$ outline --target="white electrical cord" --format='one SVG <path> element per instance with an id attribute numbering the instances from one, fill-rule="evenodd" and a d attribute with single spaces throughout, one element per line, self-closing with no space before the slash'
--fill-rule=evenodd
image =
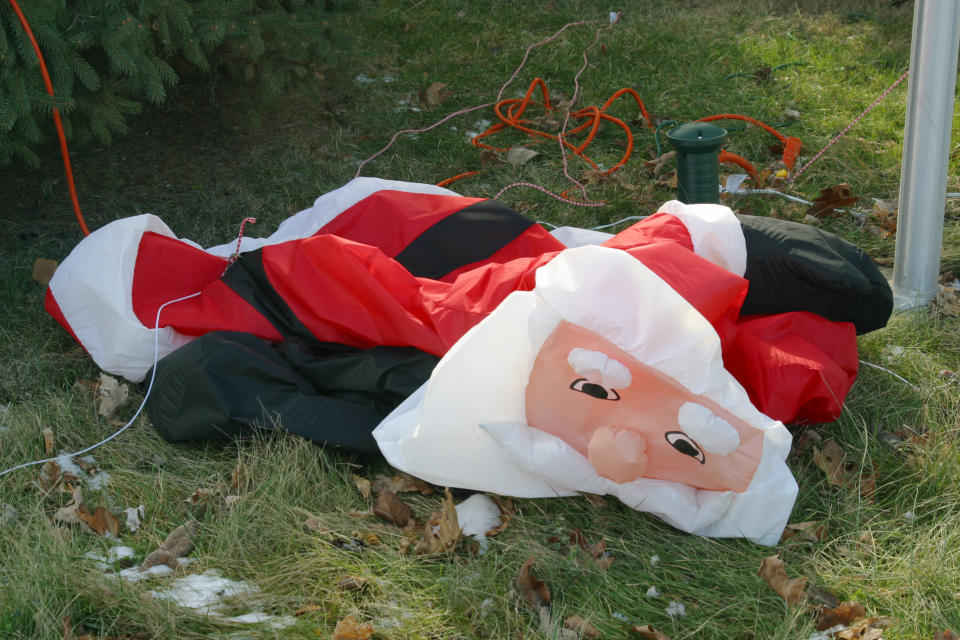
<path id="1" fill-rule="evenodd" d="M 156 369 L 159 358 L 159 325 L 161 312 L 166 306 L 198 296 L 202 293 L 199 291 L 192 294 L 166 302 L 159 307 L 157 312 L 154 329 L 155 333 L 155 344 L 154 361 L 148 386 L 142 402 L 133 416 L 124 426 L 105 439 L 83 450 L 67 455 L 71 458 L 84 454 L 114 439 L 130 427 L 143 410 L 152 389 L 156 373 Z M 57 460 L 59 457 L 54 457 L 21 464 L 0 472 L 0 477 L 20 469 Z"/>
<path id="2" fill-rule="evenodd" d="M 898 374 L 886 368 L 866 361 L 860 358 L 859 362 L 864 365 L 884 372 L 896 378 L 916 391 L 920 391 L 920 388 L 916 385 L 910 382 Z"/>
<path id="3" fill-rule="evenodd" d="M 645 219 L 650 216 L 643 215 L 645 216 L 629 216 L 607 224 L 587 228 L 588 230 L 599 231 L 616 226 L 625 222 L 633 221 L 637 221 Z M 558 225 L 545 221 L 537 220 L 536 223 L 554 230 L 560 227 Z"/>

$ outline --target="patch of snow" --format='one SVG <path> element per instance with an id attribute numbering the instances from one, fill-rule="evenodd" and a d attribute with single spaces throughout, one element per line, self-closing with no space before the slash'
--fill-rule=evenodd
<path id="1" fill-rule="evenodd" d="M 236 616 L 222 618 L 224 621 L 243 624 L 265 624 L 274 629 L 283 629 L 288 628 L 296 624 L 296 619 L 291 616 L 276 616 L 261 612 L 256 611 L 245 614 Z"/>
<path id="2" fill-rule="evenodd" d="M 846 629 L 846 626 L 842 624 L 838 624 L 824 630 L 815 632 L 807 640 L 832 640 L 837 633 Z"/>
<path id="3" fill-rule="evenodd" d="M 80 466 L 73 460 L 73 456 L 70 454 L 61 452 L 57 457 L 56 461 L 61 470 L 62 473 L 72 475 L 79 479 L 83 479 L 86 478 L 86 474 Z"/>
<path id="4" fill-rule="evenodd" d="M 657 586 L 651 586 L 646 592 L 646 597 L 651 598 L 655 598 L 660 597 L 660 593 L 656 587 Z"/>
<path id="5" fill-rule="evenodd" d="M 137 567 L 131 567 L 120 571 L 117 575 L 125 580 L 129 582 L 134 583 L 154 577 L 166 576 L 173 573 L 174 570 L 166 564 L 159 564 L 142 571 Z"/>
<path id="6" fill-rule="evenodd" d="M 84 557 L 90 560 L 102 571 L 106 572 L 112 569 L 112 565 L 108 563 L 106 557 L 93 551 L 89 551 L 83 555 Z"/>
<path id="7" fill-rule="evenodd" d="M 909 511 L 903 514 L 903 519 L 908 522 L 912 522 L 916 519 L 916 515 L 914 511 Z"/>
<path id="8" fill-rule="evenodd" d="M 354 79 L 354 83 L 360 85 L 366 85 L 375 82 L 374 79 L 362 73 L 357 75 Z"/>
<path id="9" fill-rule="evenodd" d="M 385 83 L 392 83 L 396 81 L 397 81 L 397 77 L 388 74 L 381 77 L 381 81 Z"/>
<path id="10" fill-rule="evenodd" d="M 482 119 L 475 121 L 474 126 L 479 129 L 484 130 L 488 129 L 492 124 L 491 120 L 485 119 Z"/>
<path id="11" fill-rule="evenodd" d="M 127 546 L 120 545 L 112 547 L 108 552 L 107 559 L 111 562 L 117 562 L 124 559 L 132 558 L 136 556 L 135 550 Z"/>
<path id="12" fill-rule="evenodd" d="M 122 560 L 132 558 L 136 556 L 135 550 L 130 547 L 121 545 L 117 545 L 110 548 L 105 555 L 90 551 L 84 554 L 85 557 L 93 561 L 102 571 L 106 572 L 111 571 L 116 563 Z"/>
<path id="13" fill-rule="evenodd" d="M 239 582 L 220 576 L 216 570 L 211 569 L 199 574 L 193 574 L 177 578 L 165 587 L 152 590 L 147 593 L 155 598 L 168 601 L 185 608 L 208 614 L 215 611 L 221 604 L 222 599 L 235 596 L 249 595 L 255 591 L 247 582 Z"/>
<path id="14" fill-rule="evenodd" d="M 651 556 L 649 561 L 652 566 L 657 566 L 661 560 L 659 556 L 658 555 L 655 555 Z"/>
<path id="15" fill-rule="evenodd" d="M 0 503 L 0 526 L 4 526 L 14 524 L 18 518 L 18 513 L 14 507 L 6 503 Z"/>
<path id="16" fill-rule="evenodd" d="M 886 362 L 893 362 L 901 358 L 905 354 L 906 350 L 904 347 L 895 345 L 888 345 L 882 350 L 883 357 Z"/>
<path id="17" fill-rule="evenodd" d="M 682 603 L 675 601 L 670 601 L 669 605 L 665 608 L 666 614 L 672 618 L 681 617 L 686 615 L 686 611 L 685 607 Z"/>
<path id="18" fill-rule="evenodd" d="M 482 600 L 479 606 L 480 612 L 481 617 L 484 617 L 490 613 L 493 608 L 495 601 L 491 596 Z"/>
<path id="19" fill-rule="evenodd" d="M 611 616 L 619 621 L 629 623 L 630 621 L 629 617 L 624 614 L 620 612 L 613 612 Z"/>
<path id="20" fill-rule="evenodd" d="M 106 487 L 107 484 L 109 484 L 111 477 L 109 473 L 105 471 L 99 471 L 96 475 L 90 476 L 86 483 L 87 487 L 95 491 L 99 491 Z"/>
<path id="21" fill-rule="evenodd" d="M 166 586 L 148 591 L 150 595 L 157 599 L 166 600 L 182 607 L 229 622 L 244 624 L 265 624 L 275 629 L 283 629 L 294 625 L 296 621 L 292 616 L 277 616 L 258 611 L 235 616 L 226 616 L 220 611 L 224 599 L 239 596 L 256 596 L 260 590 L 244 581 L 237 581 L 222 577 L 215 569 L 209 569 L 203 573 L 184 576 L 176 579 Z"/>

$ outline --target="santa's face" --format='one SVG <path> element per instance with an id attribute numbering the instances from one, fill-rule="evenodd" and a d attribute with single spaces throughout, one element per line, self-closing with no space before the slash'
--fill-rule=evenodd
<path id="1" fill-rule="evenodd" d="M 641 477 L 672 481 L 703 489 L 745 491 L 761 458 L 763 431 L 752 427 L 711 399 L 692 393 L 676 380 L 639 361 L 596 333 L 564 321 L 550 334 L 535 361 L 526 390 L 526 414 L 528 425 L 559 437 L 586 456 L 598 474 L 621 484 Z"/>

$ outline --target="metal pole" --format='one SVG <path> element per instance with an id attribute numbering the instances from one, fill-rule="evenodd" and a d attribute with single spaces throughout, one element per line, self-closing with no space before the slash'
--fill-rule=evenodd
<path id="1" fill-rule="evenodd" d="M 956 0 L 916 0 L 912 36 L 909 86 L 906 115 L 893 284 L 895 309 L 904 310 L 926 305 L 937 293 L 943 229 L 947 169 L 956 82 L 958 51 L 960 44 L 960 3 Z"/>

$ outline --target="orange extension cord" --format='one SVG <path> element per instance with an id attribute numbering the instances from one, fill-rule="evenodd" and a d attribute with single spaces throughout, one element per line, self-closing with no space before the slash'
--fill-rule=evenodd
<path id="1" fill-rule="evenodd" d="M 570 113 L 571 117 L 584 122 L 563 134 L 562 144 L 574 155 L 582 159 L 595 169 L 599 170 L 597 164 L 586 154 L 586 150 L 593 141 L 603 121 L 612 122 L 624 131 L 626 138 L 625 151 L 619 161 L 610 168 L 602 171 L 600 175 L 608 175 L 620 169 L 631 157 L 634 145 L 633 133 L 626 122 L 607 113 L 611 105 L 621 96 L 628 95 L 637 103 L 645 125 L 651 129 L 655 128 L 651 117 L 638 93 L 630 88 L 622 88 L 613 94 L 601 107 L 589 106 Z M 532 127 L 533 120 L 522 117 L 530 104 L 541 106 L 548 112 L 554 108 L 550 103 L 547 87 L 541 78 L 534 78 L 523 99 L 505 99 L 495 104 L 494 112 L 499 121 L 472 139 L 474 145 L 491 151 L 506 152 L 509 148 L 491 146 L 480 140 L 508 128 L 523 132 L 530 136 L 561 141 L 561 137 Z M 784 146 L 782 161 L 788 170 L 793 167 L 799 154 L 801 142 L 798 138 L 785 136 L 768 125 L 752 118 L 737 114 L 716 114 L 697 120 L 701 122 L 729 119 L 741 120 L 755 125 L 774 135 Z M 736 164 L 748 172 L 755 184 L 760 185 L 760 179 L 757 170 L 749 161 L 734 153 L 722 150 L 719 157 L 720 162 Z M 441 181 L 437 186 L 446 186 L 458 180 L 479 174 L 479 171 L 468 171 Z M 587 130 L 585 138 L 577 145 L 568 140 L 568 136 L 574 136 Z M 543 102 L 534 102 L 532 96 L 538 88 L 543 97 Z M 573 200 L 564 191 L 562 197 Z"/>
<path id="2" fill-rule="evenodd" d="M 58 137 L 70 195 L 77 220 L 85 236 L 90 233 L 83 217 L 79 203 L 65 135 L 59 112 L 56 106 L 52 108 L 54 121 Z M 55 96 L 49 74 L 41 51 L 27 20 L 19 6 L 16 0 L 9 0 L 10 4 L 17 15 L 32 45 L 38 60 L 46 91 L 53 99 Z"/>

